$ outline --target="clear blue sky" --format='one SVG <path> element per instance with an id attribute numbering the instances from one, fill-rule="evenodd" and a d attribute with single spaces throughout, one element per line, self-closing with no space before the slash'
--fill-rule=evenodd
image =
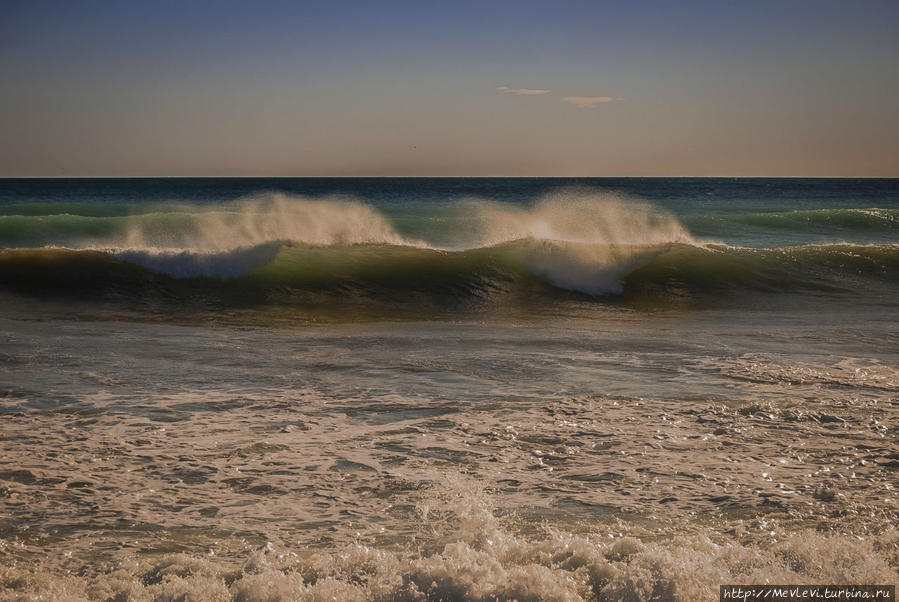
<path id="1" fill-rule="evenodd" d="M 873 0 L 614 2 L 366 2 L 46 1 L 3 0 L 0 5 L 0 176 L 117 175 L 899 175 L 899 2 Z"/>

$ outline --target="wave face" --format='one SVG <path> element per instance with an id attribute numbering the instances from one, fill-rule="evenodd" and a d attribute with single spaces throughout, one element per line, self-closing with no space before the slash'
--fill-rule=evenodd
<path id="1" fill-rule="evenodd" d="M 757 250 L 678 243 L 667 245 L 594 245 L 537 240 L 519 240 L 490 247 L 453 251 L 385 244 L 322 246 L 276 243 L 222 252 L 190 252 L 110 251 L 53 249 L 0 251 L 0 276 L 5 288 L 34 293 L 68 294 L 79 297 L 123 296 L 162 299 L 206 298 L 223 302 L 333 303 L 342 302 L 463 304 L 488 302 L 516 294 L 536 301 L 578 293 L 600 301 L 621 299 L 662 303 L 687 297 L 697 300 L 719 298 L 722 293 L 850 293 L 899 284 L 899 245 L 839 245 Z"/>
<path id="2" fill-rule="evenodd" d="M 748 291 L 770 293 L 855 293 L 899 283 L 899 246 L 895 244 L 811 244 L 753 249 L 695 238 L 681 220 L 655 204 L 615 194 L 563 188 L 525 205 L 469 197 L 450 203 L 377 207 L 344 197 L 312 198 L 276 193 L 211 204 L 23 204 L 16 215 L 8 205 L 0 223 L 0 288 L 33 294 L 69 295 L 82 298 L 201 299 L 224 303 L 358 303 L 464 305 L 512 297 L 535 301 L 578 295 L 603 301 L 654 302 L 733 298 Z M 824 209 L 695 217 L 685 220 L 693 229 L 708 230 L 713 223 L 763 224 L 769 228 L 828 225 L 890 232 L 897 226 L 898 209 Z"/>

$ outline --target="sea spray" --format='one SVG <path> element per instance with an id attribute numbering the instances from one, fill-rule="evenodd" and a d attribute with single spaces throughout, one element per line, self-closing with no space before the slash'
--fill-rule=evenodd
<path id="1" fill-rule="evenodd" d="M 272 193 L 266 193 L 212 206 L 175 203 L 142 211 L 140 205 L 119 208 L 120 215 L 83 215 L 68 213 L 41 215 L 0 215 L 0 248 L 13 248 L 54 246 L 75 249 L 155 250 L 164 251 L 226 251 L 279 241 L 290 241 L 318 245 L 377 243 L 421 245 L 421 241 L 406 238 L 398 234 L 386 218 L 374 208 L 356 200 L 340 197 L 312 198 Z"/>
<path id="2" fill-rule="evenodd" d="M 575 189 L 565 189 L 546 196 L 530 207 L 518 207 L 480 200 L 467 200 L 472 211 L 471 236 L 468 246 L 483 247 L 524 240 L 533 241 L 528 245 L 526 259 L 532 272 L 561 288 L 595 295 L 621 292 L 623 276 L 666 250 L 674 243 L 693 244 L 693 239 L 674 216 L 660 208 L 640 200 L 607 193 L 603 194 Z"/>
<path id="3" fill-rule="evenodd" d="M 409 240 L 399 235 L 384 216 L 371 207 L 357 201 L 339 198 L 321 199 L 310 199 L 279 194 L 270 194 L 241 201 L 226 210 L 203 210 L 187 214 L 188 219 L 177 228 L 168 228 L 167 224 L 147 220 L 144 216 L 130 224 L 122 236 L 111 245 L 126 249 L 175 249 L 217 251 L 226 251 L 279 241 L 285 241 L 325 246 L 367 243 L 372 244 L 419 245 L 419 241 Z"/>
<path id="4" fill-rule="evenodd" d="M 345 247 L 361 244 L 428 249 L 428 242 L 399 234 L 388 218 L 366 204 L 341 198 L 313 199 L 267 193 L 214 209 L 172 207 L 172 211 L 121 217 L 93 218 L 62 216 L 29 218 L 37 224 L 31 235 L 52 238 L 53 229 L 68 229 L 62 241 L 67 248 L 101 250 L 118 259 L 176 278 L 205 277 L 232 278 L 245 275 L 272 262 L 284 246 L 333 247 L 336 253 L 348 252 Z M 676 219 L 658 208 L 637 200 L 566 189 L 548 196 L 531 207 L 516 207 L 475 200 L 464 201 L 466 219 L 456 221 L 450 251 L 457 253 L 527 241 L 513 252 L 497 250 L 532 274 L 562 288 L 590 294 L 620 293 L 623 276 L 665 250 L 664 244 L 693 242 Z M 391 271 L 390 253 L 380 269 Z M 398 279 L 403 280 L 402 265 L 396 265 Z M 440 262 L 430 262 L 439 272 Z M 78 231 L 85 236 L 71 240 Z M 504 266 L 495 271 L 506 273 Z"/>
<path id="5" fill-rule="evenodd" d="M 557 191 L 538 200 L 533 206 L 524 207 L 479 200 L 467 200 L 474 217 L 472 229 L 476 234 L 476 246 L 487 246 L 520 239 L 531 239 L 588 244 L 649 245 L 668 243 L 693 243 L 693 238 L 673 215 L 661 208 L 641 200 L 612 194 L 569 189 Z"/>

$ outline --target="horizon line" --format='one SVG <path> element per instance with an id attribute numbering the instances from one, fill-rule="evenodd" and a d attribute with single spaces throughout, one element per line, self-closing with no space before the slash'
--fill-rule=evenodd
<path id="1" fill-rule="evenodd" d="M 0 176 L 0 180 L 75 179 L 899 179 L 899 174 L 895 175 L 50 175 Z"/>

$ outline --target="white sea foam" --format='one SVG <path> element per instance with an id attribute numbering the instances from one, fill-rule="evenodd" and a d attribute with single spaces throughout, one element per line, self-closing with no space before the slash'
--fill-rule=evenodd
<path id="1" fill-rule="evenodd" d="M 155 249 L 132 249 L 107 251 L 111 256 L 143 267 L 153 272 L 166 274 L 177 278 L 200 277 L 232 278 L 243 275 L 272 261 L 282 246 L 276 242 L 262 245 L 218 252 L 214 251 L 202 251 Z"/>
<path id="2" fill-rule="evenodd" d="M 241 559 L 223 560 L 211 555 L 172 554 L 145 561 L 129 558 L 113 569 L 88 578 L 36 568 L 6 567 L 0 574 L 0 595 L 6 599 L 101 600 L 105 599 L 259 601 L 286 600 L 372 600 L 393 601 L 464 600 L 573 601 L 577 600 L 632 601 L 653 600 L 690 601 L 717 600 L 719 584 L 812 583 L 895 583 L 899 534 L 894 531 L 865 538 L 802 532 L 774 544 L 756 544 L 709 531 L 660 541 L 602 534 L 575 535 L 551 529 L 538 536 L 524 537 L 514 534 L 497 519 L 481 494 L 458 491 L 439 500 L 447 524 L 433 523 L 434 529 L 454 528 L 442 536 L 447 542 L 437 552 L 405 552 L 352 545 L 330 551 L 284 548 L 267 543 Z"/>

